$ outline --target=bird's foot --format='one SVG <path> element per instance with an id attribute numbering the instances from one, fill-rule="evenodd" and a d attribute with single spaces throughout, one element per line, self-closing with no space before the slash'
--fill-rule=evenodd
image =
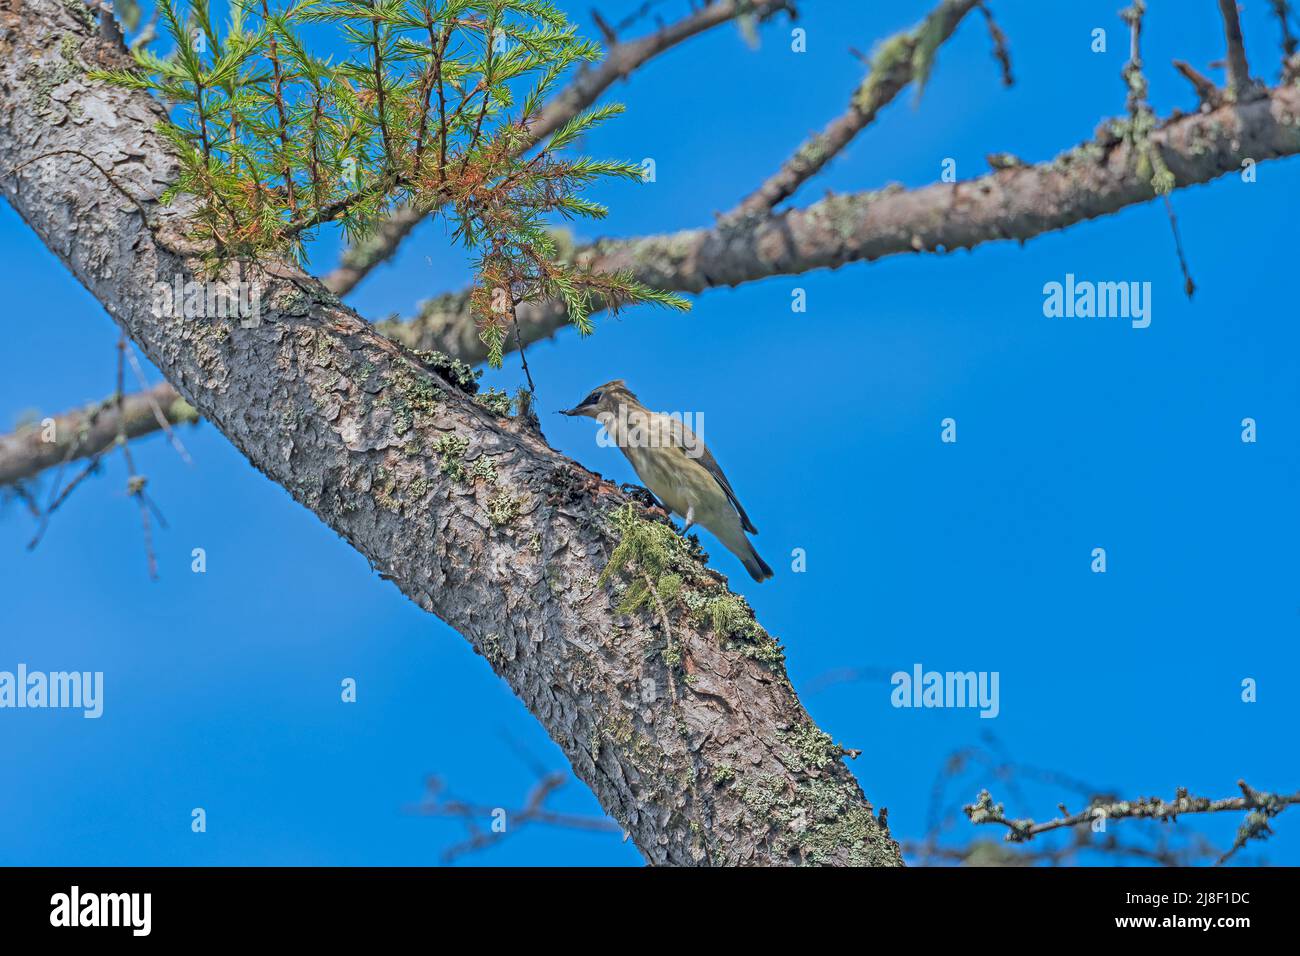
<path id="1" fill-rule="evenodd" d="M 646 507 L 660 511 L 666 518 L 670 518 L 671 511 L 664 505 L 646 488 L 632 483 L 623 483 L 619 487 L 627 496 Z"/>

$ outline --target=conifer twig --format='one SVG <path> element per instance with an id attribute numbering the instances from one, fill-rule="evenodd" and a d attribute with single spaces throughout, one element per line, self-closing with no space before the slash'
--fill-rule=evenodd
<path id="1" fill-rule="evenodd" d="M 532 148 L 598 100 L 612 86 L 663 53 L 696 36 L 728 22 L 750 10 L 762 21 L 782 12 L 792 12 L 791 0 L 716 0 L 643 37 L 620 42 L 610 47 L 599 66 L 579 71 L 568 84 L 550 97 L 528 125 L 516 148 L 521 152 Z M 425 206 L 403 206 L 386 215 L 367 238 L 354 243 L 345 251 L 339 266 L 321 278 L 323 283 L 335 294 L 345 296 L 375 268 L 392 256 L 400 244 L 431 210 Z M 454 126 L 478 88 L 470 88 L 449 114 L 443 84 L 437 83 L 441 169 L 447 166 L 447 145 L 445 131 Z M 649 11 L 650 3 L 618 25 L 621 32 Z"/>

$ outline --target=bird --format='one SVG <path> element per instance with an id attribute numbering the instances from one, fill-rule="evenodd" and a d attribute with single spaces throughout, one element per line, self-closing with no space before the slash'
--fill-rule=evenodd
<path id="1" fill-rule="evenodd" d="M 633 466 L 640 479 L 667 510 L 684 518 L 683 534 L 697 524 L 709 530 L 742 564 L 757 583 L 774 576 L 771 567 L 762 559 L 745 533 L 758 533 L 717 462 L 699 437 L 677 416 L 648 411 L 620 378 L 595 388 L 573 409 L 561 410 L 561 414 L 597 419 Z"/>

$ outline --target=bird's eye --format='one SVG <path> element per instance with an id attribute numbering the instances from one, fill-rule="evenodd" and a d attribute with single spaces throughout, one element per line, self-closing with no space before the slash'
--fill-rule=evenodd
<path id="1" fill-rule="evenodd" d="M 585 405 L 598 403 L 602 394 L 598 391 L 594 391 L 582 402 Z"/>

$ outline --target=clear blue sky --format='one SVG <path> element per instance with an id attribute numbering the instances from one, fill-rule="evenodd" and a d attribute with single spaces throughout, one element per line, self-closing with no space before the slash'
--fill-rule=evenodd
<path id="1" fill-rule="evenodd" d="M 651 407 L 704 412 L 708 440 L 762 534 L 755 540 L 777 577 L 757 587 L 719 546 L 703 542 L 788 650 L 790 675 L 818 723 L 862 756 L 851 765 L 900 838 L 924 833 L 934 777 L 949 753 L 991 731 L 1018 762 L 1062 771 L 1122 795 L 1234 794 L 1236 779 L 1287 792 L 1300 788 L 1293 731 L 1300 719 L 1297 566 L 1300 381 L 1293 244 L 1300 161 L 1263 164 L 1253 185 L 1234 177 L 1173 197 L 1199 293 L 1187 303 L 1164 211 L 1154 203 L 1031 241 L 951 255 L 900 258 L 704 294 L 685 318 L 636 310 L 584 340 L 569 332 L 529 350 L 547 437 L 568 455 L 618 481 L 634 477 L 617 450 L 597 447 L 591 422 L 551 416 L 601 382 L 622 376 Z M 192 468 L 155 437 L 135 452 L 170 527 L 155 534 L 162 580 L 150 582 L 120 457 L 67 501 L 33 554 L 30 518 L 12 505 L 0 519 L 0 668 L 104 670 L 105 714 L 98 722 L 60 711 L 0 711 L 0 864 L 430 864 L 463 834 L 459 823 L 409 815 L 431 773 L 476 804 L 516 807 L 535 778 L 516 748 L 547 768 L 565 768 L 563 755 L 463 639 L 404 599 L 337 536 L 256 471 L 208 424 L 183 433 Z M 629 110 L 588 141 L 594 154 L 657 161 L 658 182 L 602 189 L 613 213 L 596 234 L 631 235 L 709 223 L 781 162 L 805 134 L 841 112 L 863 68 L 849 53 L 919 19 L 930 4 L 806 0 L 807 54 L 790 53 L 786 26 L 769 27 L 757 52 L 726 28 L 670 52 L 616 91 Z M 944 157 L 956 158 L 961 178 L 982 174 L 986 152 L 1009 151 L 1035 162 L 1088 138 L 1100 119 L 1123 112 L 1125 39 L 1115 0 L 1048 5 L 992 0 L 1015 56 L 1016 88 L 1002 89 L 981 18 L 973 14 L 943 49 L 921 105 L 906 94 L 799 196 L 936 181 Z M 0 294 L 10 315 L 0 367 L 0 410 L 6 429 L 25 409 L 58 412 L 112 391 L 116 327 L 7 206 L 0 208 Z M 1191 91 L 1167 64 L 1176 56 L 1203 67 L 1223 54 L 1214 3 L 1154 4 L 1143 39 L 1156 111 L 1194 107 Z M 384 317 L 465 282 L 465 258 L 428 225 L 349 299 L 365 316 Z M 894 709 L 884 681 L 826 682 L 842 668 L 909 669 L 918 662 L 931 669 L 999 671 L 1002 712 Z M 1153 283 L 1152 326 L 1043 317 L 1042 285 L 1065 276 Z M 616 836 L 528 828 L 471 859 L 484 864 L 639 864 L 639 854 Z M 1061 783 L 1027 784 L 1017 796 L 979 769 L 962 776 L 950 799 L 969 799 L 986 782 L 1013 812 L 1043 818 L 1082 801 Z M 1261 2 L 1246 5 L 1245 30 L 1255 72 L 1276 80 L 1278 30 Z M 1300 864 L 1300 818 L 1284 814 L 1264 851 L 1271 862 Z M 596 801 L 573 779 L 554 806 L 598 815 Z M 1228 842 L 1238 819 L 1179 823 Z M 1091 29 L 1108 29 L 1109 53 L 1089 52 Z M 1090 573 L 1092 548 L 1108 549 L 1108 573 Z M 939 442 L 942 418 L 958 420 L 958 443 Z M 342 678 L 358 680 L 358 703 L 339 702 Z M 484 382 L 515 387 L 517 361 Z M 207 549 L 208 573 L 190 573 L 192 548 Z M 208 833 L 190 833 L 193 807 L 207 809 Z M 1259 442 L 1242 444 L 1239 422 L 1257 419 Z M 1241 703 L 1240 682 L 1258 680 L 1259 702 Z M 806 549 L 807 573 L 790 573 L 791 549 Z M 337 252 L 328 238 L 314 252 L 322 270 Z M 793 288 L 807 290 L 807 313 L 790 312 Z M 611 21 L 636 4 L 601 2 Z M 563 3 L 589 27 L 588 4 Z"/>

